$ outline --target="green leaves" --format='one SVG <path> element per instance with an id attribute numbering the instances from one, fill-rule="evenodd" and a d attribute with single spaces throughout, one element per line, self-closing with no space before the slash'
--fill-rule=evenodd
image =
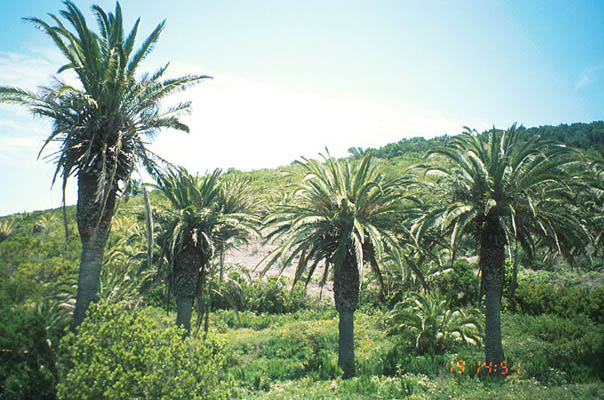
<path id="1" fill-rule="evenodd" d="M 116 399 L 129 398 L 152 399 L 166 398 L 177 399 L 224 399 L 229 398 L 224 380 L 225 359 L 222 340 L 210 335 L 203 343 L 190 340 L 182 340 L 182 331 L 174 327 L 166 327 L 151 310 L 131 312 L 118 305 L 109 305 L 102 302 L 91 306 L 88 316 L 79 328 L 78 335 L 68 334 L 62 341 L 62 353 L 65 370 L 57 391 L 60 398 L 97 399 Z"/>
<path id="2" fill-rule="evenodd" d="M 368 153 L 359 163 L 339 162 L 328 155 L 321 155 L 324 163 L 304 158 L 297 163 L 305 173 L 302 183 L 296 185 L 293 200 L 279 206 L 264 220 L 269 232 L 266 239 L 282 244 L 264 259 L 262 273 L 266 273 L 279 260 L 282 272 L 296 257 L 304 255 L 299 263 L 295 283 L 306 272 L 308 281 L 320 262 L 326 265 L 322 276 L 327 277 L 329 269 L 337 267 L 349 253 L 356 262 L 356 267 L 363 271 L 363 264 L 375 257 L 379 260 L 383 257 L 384 251 L 397 245 L 393 234 L 394 222 L 401 210 L 401 194 L 402 178 L 387 180 L 380 176 Z"/>
<path id="3" fill-rule="evenodd" d="M 495 130 L 480 135 L 466 127 L 466 132 L 451 139 L 449 146 L 434 148 L 427 153 L 431 156 L 440 156 L 450 164 L 446 167 L 428 167 L 425 173 L 437 172 L 441 180 L 431 186 L 442 202 L 432 209 L 431 213 L 421 218 L 412 230 L 416 234 L 421 234 L 430 226 L 436 226 L 440 231 L 451 235 L 451 248 L 455 247 L 459 236 L 468 233 L 477 237 L 488 219 L 498 220 L 502 226 L 508 240 L 517 240 L 524 245 L 532 242 L 531 236 L 539 237 L 549 246 L 563 253 L 565 248 L 576 246 L 578 241 L 586 241 L 589 237 L 585 222 L 581 218 L 581 211 L 567 200 L 575 195 L 570 186 L 565 183 L 569 179 L 568 168 L 576 159 L 576 155 L 566 148 L 534 136 L 529 136 L 524 129 L 514 125 L 505 131 Z"/>
<path id="4" fill-rule="evenodd" d="M 159 24 L 133 54 L 139 23 L 138 19 L 128 35 L 124 37 L 123 19 L 120 4 L 116 3 L 115 13 L 107 13 L 98 6 L 91 7 L 100 31 L 95 33 L 87 24 L 85 17 L 72 1 L 64 1 L 66 9 L 59 12 L 59 17 L 49 14 L 50 23 L 38 18 L 25 19 L 35 24 L 50 37 L 66 59 L 66 64 L 58 71 L 74 70 L 81 86 L 72 87 L 58 80 L 54 86 L 41 89 L 38 94 L 11 87 L 0 87 L 0 102 L 15 103 L 26 107 L 35 115 L 50 118 L 53 122 L 52 132 L 42 147 L 40 154 L 52 140 L 61 142 L 61 148 L 54 158 L 57 166 L 53 182 L 60 175 L 63 180 L 63 187 L 70 176 L 81 171 L 94 176 L 98 179 L 97 198 L 101 215 L 109 196 L 113 195 L 121 183 L 127 182 L 136 165 L 141 163 L 154 175 L 157 169 L 156 162 L 163 162 L 146 148 L 146 136 L 152 138 L 158 129 L 167 127 L 188 132 L 188 127 L 179 121 L 178 117 L 190 110 L 190 103 L 184 102 L 165 110 L 159 107 L 160 103 L 172 93 L 183 90 L 210 77 L 203 75 L 192 75 L 162 80 L 166 67 L 159 69 L 156 73 L 137 80 L 136 75 L 141 61 L 150 53 L 157 42 L 164 27 L 165 21 Z"/>
<path id="5" fill-rule="evenodd" d="M 215 248 L 220 240 L 226 241 L 234 237 L 245 239 L 247 234 L 259 234 L 257 229 L 258 221 L 253 215 L 253 200 L 242 184 L 222 182 L 221 177 L 221 172 L 218 168 L 206 176 L 192 175 L 182 166 L 168 171 L 161 175 L 156 186 L 170 202 L 172 206 L 162 209 L 158 214 L 162 232 L 159 238 L 165 250 L 164 254 L 170 259 L 184 246 L 193 242 L 195 246 L 206 252 L 204 259 L 209 261 L 212 257 Z"/>
<path id="6" fill-rule="evenodd" d="M 479 345 L 482 341 L 482 329 L 478 311 L 474 309 L 465 310 L 461 309 L 451 309 L 447 304 L 446 300 L 431 294 L 422 295 L 414 293 L 402 302 L 398 303 L 387 317 L 388 333 L 392 335 L 401 334 L 410 336 L 414 341 L 416 351 L 420 354 L 427 352 L 434 354 L 439 354 L 451 349 L 456 344 L 462 344 Z"/>

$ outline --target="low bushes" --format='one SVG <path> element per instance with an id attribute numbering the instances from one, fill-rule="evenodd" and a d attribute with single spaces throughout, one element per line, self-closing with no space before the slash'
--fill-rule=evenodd
<path id="1" fill-rule="evenodd" d="M 258 313 L 267 313 L 276 314 L 291 313 L 307 307 L 309 303 L 309 299 L 303 286 L 298 284 L 291 292 L 287 287 L 285 280 L 274 276 L 269 276 L 266 281 L 258 279 L 245 287 L 246 309 Z"/>
<path id="2" fill-rule="evenodd" d="M 110 305 L 102 302 L 90 306 L 87 317 L 79 328 L 77 337 L 70 333 L 63 338 L 61 346 L 63 360 L 58 393 L 60 399 L 122 399 L 126 398 L 149 399 L 167 398 L 174 399 L 229 399 L 228 386 L 224 381 L 225 356 L 222 341 L 210 335 L 204 342 L 196 342 L 192 339 L 182 340 L 182 331 L 174 327 L 161 326 L 157 319 L 145 311 L 129 311 L 120 305 Z"/>
<path id="3" fill-rule="evenodd" d="M 587 287 L 558 287 L 550 284 L 531 281 L 521 281 L 517 290 L 515 298 L 516 302 L 516 311 L 532 315 L 549 314 L 553 314 L 567 318 L 572 318 L 577 315 L 586 315 L 595 322 L 604 323 L 604 287 L 591 288 Z"/>
<path id="4" fill-rule="evenodd" d="M 476 304 L 479 299 L 479 278 L 474 270 L 476 264 L 471 264 L 463 260 L 456 260 L 452 269 L 435 277 L 433 284 L 438 291 L 446 298 L 449 305 L 455 307 L 462 307 L 473 304 Z"/>
<path id="5" fill-rule="evenodd" d="M 504 335 L 513 335 L 514 339 L 506 348 L 506 357 L 515 362 L 522 361 L 521 375 L 534 377 L 544 385 L 551 386 L 569 383 L 580 383 L 595 382 L 604 379 L 604 373 L 601 367 L 601 362 L 604 358 L 604 325 L 595 323 L 583 315 L 570 319 L 549 315 L 532 316 L 524 315 L 510 315 L 503 318 Z"/>
<path id="6" fill-rule="evenodd" d="M 250 281 L 237 272 L 232 272 L 227 280 L 221 283 L 217 291 L 218 295 L 213 296 L 212 303 L 213 309 L 231 309 L 236 308 L 240 311 L 251 311 L 258 314 L 264 313 L 273 314 L 277 314 L 292 313 L 309 307 L 311 302 L 310 298 L 307 294 L 303 285 L 299 284 L 292 290 L 289 289 L 285 280 L 283 277 L 269 276 L 266 280 L 258 279 Z"/>
<path id="7" fill-rule="evenodd" d="M 55 367 L 55 354 L 48 339 L 43 317 L 35 307 L 29 306 L 0 307 L 0 399 L 27 400 L 48 400 L 56 398 L 55 389 L 57 378 Z"/>

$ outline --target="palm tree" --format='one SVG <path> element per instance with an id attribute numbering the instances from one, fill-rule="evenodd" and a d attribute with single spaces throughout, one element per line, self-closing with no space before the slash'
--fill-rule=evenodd
<path id="1" fill-rule="evenodd" d="M 249 182 L 237 176 L 228 179 L 224 179 L 221 185 L 218 200 L 219 212 L 224 215 L 228 215 L 235 214 L 244 217 L 255 215 L 258 211 L 256 200 L 257 198 L 256 194 L 251 192 Z M 240 230 L 237 227 L 225 226 L 217 233 L 219 258 L 219 281 L 222 282 L 224 277 L 224 259 L 226 250 L 230 248 L 238 246 L 245 237 L 240 234 Z"/>
<path id="2" fill-rule="evenodd" d="M 35 115 L 48 118 L 54 122 L 52 132 L 42 147 L 40 154 L 50 142 L 60 142 L 61 148 L 55 155 L 56 168 L 53 183 L 60 174 L 63 187 L 63 206 L 65 185 L 69 177 L 75 175 L 78 183 L 77 219 L 82 248 L 76 308 L 74 315 L 74 328 L 82 322 L 89 303 L 97 298 L 104 250 L 117 199 L 127 187 L 132 172 L 140 163 L 153 173 L 160 158 L 146 148 L 146 139 L 151 139 L 161 127 L 188 131 L 188 127 L 179 121 L 178 116 L 190 109 L 190 102 L 181 103 L 166 110 L 160 109 L 159 104 L 165 97 L 209 77 L 200 74 L 168 79 L 164 78 L 168 64 L 151 75 L 143 74 L 140 78 L 136 77 L 139 65 L 151 51 L 164 28 L 165 21 L 159 24 L 143 42 L 139 49 L 133 51 L 139 24 L 138 19 L 129 34 L 125 36 L 120 5 L 116 3 L 115 13 L 107 13 L 97 6 L 91 8 L 98 24 L 99 34 L 90 30 L 82 13 L 71 1 L 65 1 L 66 10 L 59 12 L 68 25 L 55 15 L 49 15 L 55 26 L 37 18 L 28 18 L 52 39 L 68 62 L 57 73 L 72 69 L 79 81 L 77 88 L 57 80 L 53 86 L 41 88 L 40 92 L 36 93 L 12 87 L 0 87 L 0 102 L 15 103 L 26 107 Z"/>
<path id="3" fill-rule="evenodd" d="M 257 220 L 253 216 L 242 211 L 228 212 L 221 207 L 230 200 L 221 192 L 222 186 L 220 181 L 221 171 L 217 169 L 207 176 L 192 175 L 182 167 L 168 171 L 160 175 L 156 187 L 170 201 L 170 206 L 159 210 L 157 219 L 161 228 L 158 240 L 160 244 L 162 256 L 168 260 L 169 268 L 170 287 L 174 290 L 177 306 L 177 324 L 185 329 L 187 337 L 190 333 L 192 309 L 196 296 L 199 305 L 201 300 L 199 296 L 205 294 L 210 262 L 215 254 L 217 246 L 228 231 L 230 238 L 237 237 L 244 240 L 248 233 L 256 232 Z"/>
<path id="4" fill-rule="evenodd" d="M 604 264 L 604 232 L 601 227 L 604 221 L 604 150 L 595 147 L 584 154 L 589 168 L 585 168 L 585 176 L 580 182 L 585 183 L 577 200 L 583 207 L 589 218 L 591 232 L 594 239 L 592 244 L 593 248 L 590 257 L 593 263 L 593 257 L 598 257 L 599 253 L 601 258 L 597 263 Z"/>
<path id="5" fill-rule="evenodd" d="M 360 281 L 364 273 L 364 267 L 367 262 L 378 278 L 378 282 L 382 282 L 380 269 L 378 263 L 385 250 L 396 247 L 396 240 L 391 230 L 399 212 L 399 191 L 400 179 L 385 180 L 377 171 L 369 154 L 353 166 L 348 162 L 342 164 L 328 155 L 323 157 L 324 164 L 304 158 L 298 162 L 305 172 L 305 179 L 297 187 L 292 202 L 281 204 L 265 221 L 266 227 L 271 230 L 266 239 L 281 243 L 277 249 L 267 256 L 262 274 L 266 273 L 276 261 L 281 261 L 282 270 L 299 256 L 294 285 L 307 272 L 306 284 L 323 261 L 323 284 L 327 279 L 333 270 L 335 306 L 339 314 L 339 353 L 338 364 L 343 369 L 345 379 L 355 375 L 354 352 L 354 313 L 357 307 Z"/>
<path id="6" fill-rule="evenodd" d="M 1 242 L 8 238 L 11 234 L 14 228 L 14 219 L 10 218 L 8 218 L 0 220 L 0 242 Z"/>
<path id="7" fill-rule="evenodd" d="M 425 172 L 440 178 L 433 186 L 433 191 L 441 201 L 431 212 L 418 219 L 412 229 L 419 238 L 428 228 L 436 226 L 450 234 L 450 245 L 453 250 L 461 234 L 469 234 L 478 242 L 481 283 L 485 296 L 485 362 L 499 363 L 504 360 L 501 336 L 500 311 L 504 274 L 505 248 L 513 242 L 519 243 L 530 256 L 534 253 L 535 239 L 568 257 L 568 249 L 575 244 L 586 240 L 587 231 L 578 211 L 569 200 L 573 193 L 565 182 L 569 177 L 565 169 L 574 159 L 573 154 L 563 146 L 543 141 L 535 136 L 528 136 L 525 130 L 514 125 L 505 131 L 497 130 L 481 135 L 467 128 L 465 132 L 451 140 L 449 146 L 434 148 L 428 152 L 428 156 L 441 156 L 445 158 L 446 165 L 428 167 Z"/>

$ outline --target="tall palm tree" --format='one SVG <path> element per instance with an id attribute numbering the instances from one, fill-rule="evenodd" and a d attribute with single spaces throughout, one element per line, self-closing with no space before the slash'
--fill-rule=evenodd
<path id="1" fill-rule="evenodd" d="M 160 174 L 156 188 L 169 200 L 170 205 L 159 210 L 157 220 L 160 226 L 159 242 L 162 250 L 162 255 L 168 260 L 169 268 L 170 287 L 174 290 L 177 306 L 177 324 L 185 329 L 186 335 L 190 335 L 192 308 L 196 297 L 203 294 L 210 262 L 216 253 L 216 247 L 224 237 L 224 232 L 229 232 L 229 237 L 238 237 L 244 240 L 248 233 L 257 233 L 257 221 L 254 216 L 244 212 L 226 212 L 222 207 L 225 200 L 222 190 L 221 173 L 218 169 L 206 176 L 192 175 L 184 168 L 180 167 Z"/>
<path id="2" fill-rule="evenodd" d="M 339 315 L 339 354 L 338 363 L 343 370 L 345 379 L 355 375 L 354 352 L 354 313 L 357 308 L 360 282 L 367 262 L 381 283 L 381 274 L 378 262 L 387 249 L 396 247 L 396 239 L 391 231 L 400 209 L 400 179 L 384 180 L 371 161 L 371 156 L 367 155 L 357 164 L 341 163 L 328 156 L 322 156 L 324 164 L 304 158 L 298 162 L 305 172 L 305 178 L 294 193 L 293 201 L 279 206 L 265 221 L 267 229 L 271 230 L 266 239 L 282 243 L 263 260 L 266 264 L 262 271 L 264 275 L 276 261 L 281 261 L 282 270 L 299 256 L 294 286 L 306 271 L 308 282 L 320 263 L 324 263 L 323 282 L 328 279 L 329 273 L 333 271 L 335 305 Z"/>
<path id="3" fill-rule="evenodd" d="M 139 64 L 151 51 L 164 28 L 165 21 L 159 24 L 134 52 L 134 47 L 139 25 L 138 19 L 129 33 L 125 36 L 120 5 L 116 3 L 115 13 L 107 13 L 95 4 L 91 10 L 98 24 L 98 34 L 89 28 L 83 14 L 71 1 L 65 1 L 66 10 L 60 11 L 60 15 L 68 24 L 50 13 L 51 24 L 37 18 L 28 18 L 52 39 L 68 62 L 57 71 L 73 70 L 79 82 L 76 88 L 58 80 L 51 86 L 42 88 L 38 93 L 12 87 L 0 87 L 0 102 L 14 103 L 27 107 L 33 114 L 53 120 L 53 127 L 40 152 L 51 142 L 60 142 L 61 148 L 55 155 L 56 169 L 53 181 L 60 175 L 62 179 L 64 205 L 64 192 L 68 177 L 76 175 L 78 184 L 77 221 L 82 247 L 76 308 L 74 315 L 74 328 L 82 322 L 89 303 L 97 297 L 103 254 L 117 199 L 127 186 L 132 172 L 140 164 L 153 172 L 159 158 L 146 148 L 146 139 L 152 139 L 161 127 L 188 131 L 188 127 L 179 121 L 178 116 L 190 109 L 190 102 L 184 102 L 162 111 L 158 103 L 169 95 L 209 77 L 202 75 L 193 75 L 168 79 L 164 78 L 168 64 L 151 75 L 145 74 L 137 78 Z"/>
<path id="4" fill-rule="evenodd" d="M 467 128 L 462 134 L 452 139 L 447 147 L 438 147 L 428 151 L 428 156 L 441 156 L 445 159 L 437 166 L 428 167 L 425 172 L 439 177 L 432 190 L 441 200 L 431 212 L 418 219 L 412 229 L 419 238 L 428 228 L 436 226 L 450 235 L 452 249 L 461 235 L 470 234 L 478 242 L 481 283 L 485 296 L 485 354 L 486 362 L 500 363 L 504 358 L 501 335 L 500 312 L 504 275 L 505 247 L 515 241 L 520 244 L 529 255 L 533 254 L 536 240 L 567 256 L 572 245 L 586 240 L 587 231 L 578 211 L 569 200 L 573 193 L 565 182 L 569 178 L 565 168 L 575 159 L 568 149 L 526 134 L 525 130 L 514 125 L 505 131 L 494 130 L 482 135 Z"/>
<path id="5" fill-rule="evenodd" d="M 604 151 L 598 148 L 594 148 L 584 153 L 588 168 L 585 168 L 585 175 L 581 182 L 585 184 L 577 200 L 582 204 L 584 209 L 589 216 L 589 223 L 590 221 L 592 235 L 594 239 L 593 244 L 593 248 L 589 258 L 596 257 L 600 256 L 602 258 L 597 263 L 603 263 L 604 257 L 604 232 L 601 227 L 604 221 Z"/>

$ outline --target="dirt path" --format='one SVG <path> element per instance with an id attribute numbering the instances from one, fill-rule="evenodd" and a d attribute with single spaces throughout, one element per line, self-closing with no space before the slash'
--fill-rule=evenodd
<path id="1" fill-rule="evenodd" d="M 250 272 L 252 279 L 260 279 L 260 272 L 265 264 L 257 267 L 261 260 L 277 247 L 273 244 L 264 245 L 262 241 L 258 240 L 251 240 L 246 246 L 242 246 L 236 249 L 229 250 L 225 255 L 225 264 L 238 264 L 247 268 Z M 293 280 L 295 276 L 295 263 L 287 266 L 283 271 L 282 276 L 289 280 Z M 328 281 L 322 291 L 322 298 L 329 299 L 333 299 L 333 295 L 332 282 Z M 318 284 L 311 281 L 308 285 L 307 290 L 310 295 L 319 296 L 321 289 Z M 275 263 L 266 274 L 266 276 L 278 275 L 281 267 L 281 263 Z M 316 276 L 319 277 L 319 272 L 322 273 L 322 268 L 316 272 Z"/>

